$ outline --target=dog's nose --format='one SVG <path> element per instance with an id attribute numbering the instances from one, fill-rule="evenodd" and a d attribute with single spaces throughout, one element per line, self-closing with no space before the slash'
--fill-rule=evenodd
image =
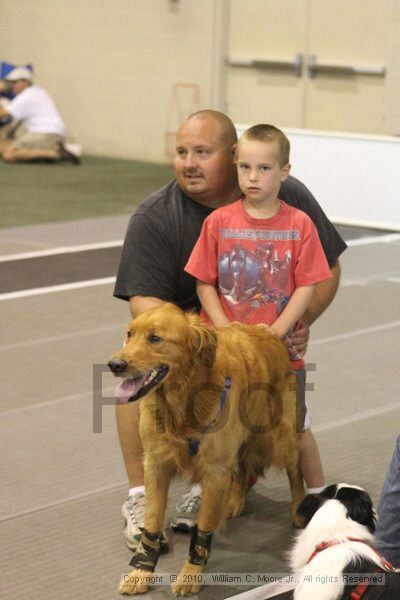
<path id="1" fill-rule="evenodd" d="M 123 373 L 126 369 L 128 365 L 127 364 L 124 360 L 112 359 L 110 359 L 109 363 L 108 361 L 108 366 L 111 371 L 115 374 L 119 374 Z"/>

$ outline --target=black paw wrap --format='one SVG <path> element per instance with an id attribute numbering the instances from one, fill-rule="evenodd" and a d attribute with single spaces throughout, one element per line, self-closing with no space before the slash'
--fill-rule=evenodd
<path id="1" fill-rule="evenodd" d="M 161 549 L 161 540 L 162 534 L 161 532 L 155 533 L 151 533 L 143 528 L 141 540 L 133 557 L 129 563 L 132 567 L 148 571 L 153 572 L 157 564 Z"/>
<path id="2" fill-rule="evenodd" d="M 204 532 L 198 529 L 196 524 L 191 530 L 191 536 L 189 552 L 190 560 L 189 558 L 189 563 L 196 565 L 206 565 L 211 552 L 211 545 L 213 533 L 211 532 Z"/>

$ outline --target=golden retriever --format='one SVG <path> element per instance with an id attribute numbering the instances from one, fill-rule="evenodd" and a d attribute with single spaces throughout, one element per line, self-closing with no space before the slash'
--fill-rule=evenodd
<path id="1" fill-rule="evenodd" d="M 243 507 L 248 474 L 259 475 L 272 466 L 287 469 L 291 489 L 293 521 L 297 524 L 296 508 L 304 495 L 303 481 L 298 468 L 298 452 L 296 387 L 295 380 L 284 344 L 263 327 L 234 324 L 214 330 L 206 326 L 199 316 L 184 312 L 173 304 L 165 304 L 144 312 L 130 323 L 125 344 L 109 361 L 109 366 L 115 375 L 125 378 L 116 396 L 122 401 L 134 401 L 143 398 L 140 408 L 140 430 L 145 456 L 146 511 L 142 542 L 131 563 L 135 568 L 130 575 L 121 581 L 119 591 L 124 594 L 145 593 L 160 552 L 160 539 L 171 478 L 176 474 L 202 485 L 202 499 L 197 525 L 192 531 L 189 558 L 184 564 L 173 590 L 175 595 L 188 595 L 198 592 L 201 586 L 199 574 L 203 572 L 210 550 L 212 533 L 221 526 L 227 517 L 239 515 Z"/>

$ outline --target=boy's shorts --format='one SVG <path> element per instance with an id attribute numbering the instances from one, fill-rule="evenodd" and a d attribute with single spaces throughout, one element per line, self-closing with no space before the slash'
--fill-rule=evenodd
<path id="1" fill-rule="evenodd" d="M 297 428 L 299 432 L 303 432 L 310 428 L 311 422 L 311 418 L 309 408 L 306 397 L 306 373 L 305 369 L 299 369 L 295 370 L 297 385 L 297 402 L 298 424 Z"/>

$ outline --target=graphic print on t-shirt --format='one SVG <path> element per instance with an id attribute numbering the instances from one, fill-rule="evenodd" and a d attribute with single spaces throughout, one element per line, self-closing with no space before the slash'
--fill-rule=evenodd
<path id="1" fill-rule="evenodd" d="M 288 247 L 279 250 L 271 239 L 279 239 L 280 241 L 299 240 L 300 236 L 299 231 L 278 231 L 237 230 L 231 229 L 226 231 L 220 230 L 221 239 L 229 246 L 229 240 L 234 240 L 233 246 L 218 257 L 218 275 L 219 289 L 235 319 L 242 322 L 248 322 L 249 313 L 253 315 L 253 322 L 273 323 L 285 308 L 293 291 L 292 274 L 291 270 L 292 252 Z M 260 237 L 269 239 L 260 243 Z"/>
<path id="2" fill-rule="evenodd" d="M 234 245 L 230 251 L 222 254 L 218 259 L 219 287 L 233 313 L 237 312 L 241 303 L 249 301 L 253 310 L 258 310 L 263 304 L 276 304 L 276 317 L 281 313 L 289 298 L 283 291 L 287 286 L 290 276 L 291 250 L 286 250 L 283 256 L 279 256 L 279 251 L 275 248 L 273 243 L 257 246 L 253 252 L 239 244 Z"/>

